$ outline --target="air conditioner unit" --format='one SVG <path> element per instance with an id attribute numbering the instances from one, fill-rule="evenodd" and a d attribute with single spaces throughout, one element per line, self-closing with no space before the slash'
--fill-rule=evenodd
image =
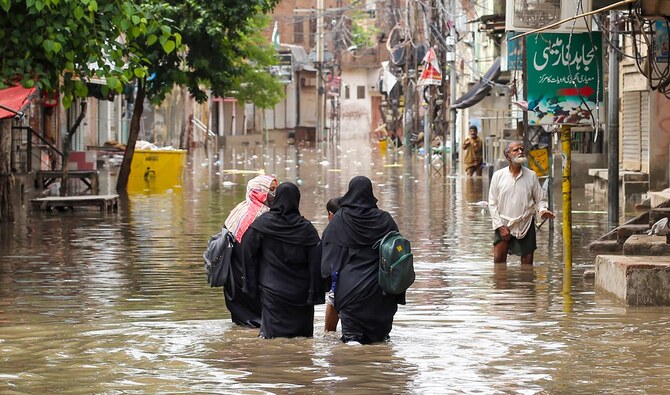
<path id="1" fill-rule="evenodd" d="M 506 5 L 506 30 L 520 32 L 533 30 L 592 10 L 591 0 L 507 0 Z M 579 18 L 564 23 L 554 28 L 545 30 L 545 32 L 580 32 L 587 31 L 591 23 L 591 17 Z"/>

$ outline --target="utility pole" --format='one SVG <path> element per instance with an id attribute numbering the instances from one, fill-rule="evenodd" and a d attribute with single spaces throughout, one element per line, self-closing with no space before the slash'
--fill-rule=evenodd
<path id="1" fill-rule="evenodd" d="M 609 69 L 607 107 L 607 138 L 608 148 L 607 152 L 608 164 L 608 226 L 610 230 L 616 228 L 619 223 L 619 110 L 619 79 L 618 36 L 616 30 L 618 26 L 618 11 L 610 11 L 609 15 L 610 21 Z"/>
<path id="2" fill-rule="evenodd" d="M 408 166 L 410 160 L 412 145 L 411 137 L 414 124 L 410 127 L 407 121 L 411 113 L 413 122 L 418 116 L 415 105 L 416 87 L 414 78 L 408 74 L 413 65 L 416 76 L 416 68 L 414 65 L 417 52 L 413 49 L 411 53 L 408 49 L 405 54 L 405 61 L 403 66 L 403 70 L 404 80 L 402 95 L 404 99 L 404 105 L 402 118 L 403 132 L 403 147 L 404 163 Z M 412 15 L 416 14 L 416 4 L 412 3 L 408 3 L 408 8 L 404 11 L 408 14 L 406 19 L 409 21 L 410 11 L 410 6 L 415 10 L 411 12 Z M 410 30 L 416 24 L 412 21 L 408 23 L 408 32 L 412 37 L 412 42 L 414 42 L 414 29 Z M 393 1 L 392 11 L 394 11 L 400 8 L 397 0 Z M 410 67 L 410 61 L 414 62 Z"/>
<path id="3" fill-rule="evenodd" d="M 324 6 L 324 0 L 317 0 L 317 15 L 316 38 L 315 42 L 316 46 L 317 79 L 316 88 L 316 102 L 317 114 L 315 135 L 315 139 L 317 144 L 324 141 L 323 131 L 324 129 L 324 105 L 322 104 L 324 96 L 323 79 L 324 46 L 323 39 L 324 17 L 323 18 Z"/>
<path id="4" fill-rule="evenodd" d="M 429 169 L 432 167 L 432 133 L 435 122 L 435 114 L 434 110 L 435 104 L 436 87 L 432 84 L 427 86 L 429 93 L 429 101 L 425 117 L 424 138 L 424 146 L 426 154 L 426 164 Z M 437 18 L 437 0 L 430 0 L 430 16 L 426 33 L 428 35 L 429 51 L 434 50 L 434 45 L 435 39 L 430 26 L 434 24 Z M 424 66 L 426 69 L 430 66 L 428 61 Z"/>
<path id="5" fill-rule="evenodd" d="M 450 8 L 451 16 L 449 37 L 453 40 L 452 49 L 452 53 L 450 61 L 450 74 L 449 78 L 450 86 L 450 104 L 454 103 L 456 99 L 457 82 L 456 61 L 456 31 L 455 26 L 456 4 L 456 0 L 450 0 Z M 451 133 L 450 131 L 451 148 L 449 151 L 449 162 L 453 173 L 456 168 L 456 156 L 453 152 L 457 149 L 455 136 L 456 137 L 458 130 L 456 121 L 457 113 L 457 108 L 450 108 L 450 121 Z M 446 149 L 446 131 L 445 133 L 444 151 Z"/>

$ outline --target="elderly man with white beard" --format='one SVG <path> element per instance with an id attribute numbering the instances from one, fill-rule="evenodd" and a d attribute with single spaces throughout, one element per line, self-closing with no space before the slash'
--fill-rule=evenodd
<path id="1" fill-rule="evenodd" d="M 513 254 L 521 257 L 521 265 L 532 265 L 534 253 L 536 246 L 535 218 L 536 211 L 544 219 L 556 217 L 553 213 L 547 210 L 547 199 L 535 173 L 531 170 L 523 166 L 527 160 L 524 154 L 523 144 L 519 142 L 510 142 L 503 152 L 510 165 L 495 172 L 490 183 L 489 196 L 489 209 L 492 220 L 492 227 L 495 231 L 494 245 L 493 249 L 494 263 L 506 263 L 508 254 Z"/>

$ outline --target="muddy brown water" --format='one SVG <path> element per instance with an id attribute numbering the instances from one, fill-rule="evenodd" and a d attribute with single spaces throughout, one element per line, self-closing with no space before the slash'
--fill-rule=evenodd
<path id="1" fill-rule="evenodd" d="M 560 216 L 552 233 L 546 223 L 539 232 L 535 267 L 522 268 L 514 256 L 506 266 L 492 264 L 490 219 L 485 207 L 477 203 L 486 199 L 488 180 L 435 176 L 420 158 L 409 162 L 378 150 L 363 139 L 322 150 L 288 147 L 263 152 L 246 148 L 222 153 L 220 163 L 197 152 L 190 157 L 183 188 L 163 193 L 136 193 L 123 200 L 118 213 L 101 214 L 93 210 L 57 213 L 33 212 L 27 207 L 15 225 L 2 225 L 0 247 L 0 394 L 65 393 L 249 393 L 375 393 L 562 394 L 585 393 L 670 393 L 670 309 L 626 307 L 595 290 L 592 282 L 581 277 L 592 262 L 585 245 L 607 231 L 606 206 L 576 190 L 574 198 L 574 267 L 569 286 L 564 282 Z M 372 178 L 380 207 L 392 213 L 403 232 L 412 239 L 417 279 L 407 296 L 408 304 L 399 308 L 389 342 L 368 346 L 342 345 L 337 334 L 323 333 L 324 306 L 317 306 L 314 339 L 260 340 L 257 331 L 235 327 L 229 320 L 220 289 L 207 287 L 201 257 L 209 236 L 216 232 L 232 207 L 243 198 L 248 173 L 232 174 L 224 170 L 256 169 L 263 165 L 282 180 L 301 182 L 301 211 L 321 231 L 326 225 L 325 201 L 344 192 L 350 178 L 361 173 Z"/>

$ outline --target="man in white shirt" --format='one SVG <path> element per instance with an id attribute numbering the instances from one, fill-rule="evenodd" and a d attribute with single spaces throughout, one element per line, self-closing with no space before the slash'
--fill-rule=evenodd
<path id="1" fill-rule="evenodd" d="M 536 240 L 534 216 L 537 211 L 543 219 L 556 217 L 553 213 L 547 210 L 547 200 L 536 175 L 533 171 L 523 166 L 526 160 L 522 143 L 518 142 L 511 142 L 504 150 L 505 157 L 509 161 L 509 166 L 496 171 L 492 178 L 489 191 L 489 209 L 492 220 L 492 227 L 495 231 L 495 237 L 493 251 L 494 263 L 506 263 L 508 254 L 520 255 L 522 264 L 533 264 L 533 257 L 536 246 Z"/>

